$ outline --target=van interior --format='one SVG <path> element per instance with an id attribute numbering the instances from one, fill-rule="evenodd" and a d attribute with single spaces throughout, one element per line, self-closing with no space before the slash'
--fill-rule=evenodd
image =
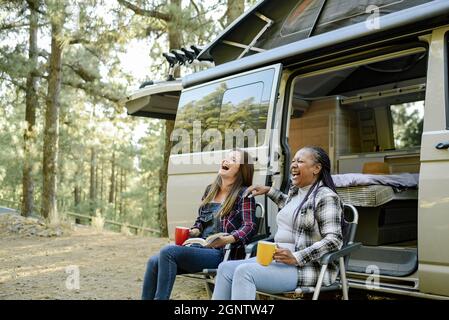
<path id="1" fill-rule="evenodd" d="M 418 267 L 417 250 L 418 179 L 420 167 L 420 150 L 425 104 L 425 93 L 427 66 L 427 50 L 423 48 L 412 54 L 397 55 L 393 58 L 362 64 L 351 64 L 344 68 L 334 68 L 329 72 L 301 73 L 292 81 L 289 104 L 290 114 L 286 128 L 291 157 L 303 146 L 316 145 L 323 147 L 331 157 L 333 175 L 352 174 L 381 174 L 393 178 L 399 175 L 410 178 L 411 184 L 392 184 L 358 185 L 357 181 L 347 185 L 337 185 L 337 190 L 343 201 L 355 205 L 359 213 L 359 222 L 356 240 L 364 246 L 351 257 L 348 268 L 349 274 L 355 276 L 372 272 L 372 265 L 380 275 L 395 285 L 417 287 L 417 282 L 411 280 Z M 402 283 L 395 282 L 399 277 L 404 279 Z"/>

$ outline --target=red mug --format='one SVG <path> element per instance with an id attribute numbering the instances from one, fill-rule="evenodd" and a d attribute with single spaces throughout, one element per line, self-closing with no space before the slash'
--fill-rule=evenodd
<path id="1" fill-rule="evenodd" d="M 183 227 L 176 227 L 175 232 L 175 244 L 177 245 L 181 245 L 189 238 L 190 230 L 189 228 Z"/>

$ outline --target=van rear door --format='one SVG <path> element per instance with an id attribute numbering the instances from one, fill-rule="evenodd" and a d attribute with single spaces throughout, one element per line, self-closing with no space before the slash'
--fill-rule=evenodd
<path id="1" fill-rule="evenodd" d="M 221 161 L 232 147 L 237 147 L 247 150 L 253 157 L 255 164 L 254 184 L 265 184 L 268 176 L 274 171 L 272 158 L 274 153 L 273 142 L 280 140 L 275 135 L 275 115 L 278 88 L 282 69 L 282 64 L 276 64 L 223 78 L 205 83 L 183 90 L 180 98 L 172 140 L 173 145 L 169 165 L 168 176 L 167 209 L 169 234 L 173 235 L 174 226 L 191 226 L 197 217 L 199 207 L 205 188 L 215 180 Z M 265 205 L 264 196 L 255 200 Z"/>

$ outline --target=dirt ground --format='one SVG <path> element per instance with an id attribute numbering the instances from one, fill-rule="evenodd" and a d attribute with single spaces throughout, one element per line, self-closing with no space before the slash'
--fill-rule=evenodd
<path id="1" fill-rule="evenodd" d="M 18 215 L 0 212 L 0 300 L 121 300 L 140 299 L 143 277 L 147 259 L 170 241 L 165 238 L 155 238 L 129 235 L 96 229 L 92 227 L 71 224 L 52 227 L 35 218 L 24 218 Z M 171 298 L 175 300 L 201 300 L 208 299 L 203 281 L 178 277 L 175 283 Z M 351 299 L 362 300 L 378 300 L 391 299 L 391 297 L 368 294 L 351 288 Z M 79 290 L 73 280 L 79 271 Z M 338 299 L 333 294 L 329 299 Z"/>
<path id="2" fill-rule="evenodd" d="M 140 299 L 143 276 L 147 259 L 164 245 L 168 243 L 168 239 L 131 236 L 105 231 L 99 232 L 89 227 L 77 226 L 72 230 L 70 235 L 65 235 L 57 237 L 44 237 L 15 234 L 0 230 L 0 300 L 21 299 L 117 299 L 121 300 L 134 299 Z M 206 291 L 202 282 L 195 280 L 177 277 L 171 299 L 207 299 Z M 76 283 L 71 281 L 79 269 L 79 291 L 76 287 Z"/>

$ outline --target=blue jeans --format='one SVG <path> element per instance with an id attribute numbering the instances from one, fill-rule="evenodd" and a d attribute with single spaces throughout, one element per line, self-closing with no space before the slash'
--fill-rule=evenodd
<path id="1" fill-rule="evenodd" d="M 263 291 L 269 293 L 281 293 L 287 291 L 292 291 L 297 288 L 298 274 L 298 270 L 296 266 L 273 262 L 267 266 L 263 266 L 258 263 L 255 258 L 244 260 L 239 260 L 223 262 L 219 267 L 215 281 L 215 287 L 212 298 L 214 300 L 254 300 L 256 297 L 256 290 Z"/>
<path id="2" fill-rule="evenodd" d="M 206 268 L 212 269 L 217 267 L 223 259 L 223 250 L 194 247 L 189 247 L 173 245 L 167 245 L 161 249 L 158 255 L 152 256 L 148 261 L 143 283 L 142 296 L 142 300 L 168 300 L 170 296 L 177 274 L 190 273 L 199 272 Z"/>

